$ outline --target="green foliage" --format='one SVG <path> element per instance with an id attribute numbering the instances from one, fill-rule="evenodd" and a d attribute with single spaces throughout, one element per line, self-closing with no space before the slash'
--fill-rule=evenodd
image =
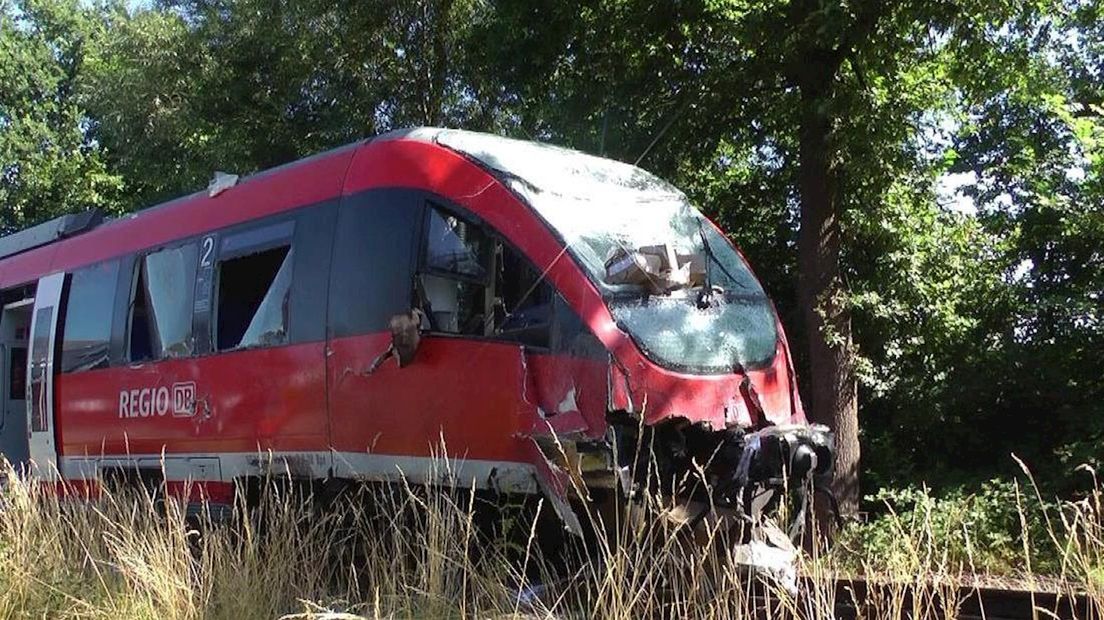
<path id="1" fill-rule="evenodd" d="M 960 190 L 978 211 L 960 218 L 961 232 L 946 228 L 938 236 L 949 240 L 967 231 L 970 242 L 945 246 L 921 272 L 894 268 L 858 280 L 875 288 L 876 302 L 884 301 L 896 274 L 907 273 L 913 288 L 931 302 L 909 303 L 910 322 L 888 322 L 878 315 L 860 330 L 876 376 L 865 411 L 869 468 L 879 485 L 921 476 L 939 485 L 959 483 L 978 471 L 1008 472 L 1012 450 L 1024 456 L 1045 482 L 1058 483 L 1080 462 L 1101 463 L 1104 327 L 1101 317 L 1104 255 L 1099 252 L 1104 209 L 1095 152 L 1100 115 L 1092 102 L 1100 97 L 1099 82 L 1089 87 L 1082 76 L 1100 68 L 1098 16 L 1088 17 L 1062 6 L 1026 5 L 1006 25 L 963 25 L 943 45 L 942 71 L 953 86 L 937 112 L 947 115 L 930 129 L 944 146 L 928 157 L 934 173 L 966 173 L 969 180 Z M 931 191 L 908 200 L 909 210 L 931 199 Z M 892 235 L 888 242 L 912 244 L 916 234 Z M 859 265 L 878 264 L 870 254 Z M 884 312 L 886 303 L 867 304 Z M 912 249 L 905 256 L 923 256 Z"/>
<path id="2" fill-rule="evenodd" d="M 177 0 L 131 11 L 121 2 L 105 8 L 101 15 L 101 36 L 81 81 L 81 96 L 94 120 L 91 133 L 104 148 L 110 165 L 121 172 L 129 184 L 125 207 L 137 208 L 202 187 L 215 170 L 251 173 L 395 128 L 427 124 L 494 129 L 497 86 L 473 71 L 463 72 L 472 49 L 468 34 L 486 7 L 472 0 L 439 0 L 422 3 L 357 3 L 341 5 L 326 2 Z"/>
<path id="3" fill-rule="evenodd" d="M 1029 491 L 1025 494 L 1017 484 L 1003 478 L 984 482 L 976 491 L 957 489 L 936 497 L 928 488 L 909 487 L 896 490 L 883 489 L 866 500 L 884 505 L 886 511 L 864 524 L 847 528 L 840 540 L 838 556 L 853 570 L 875 571 L 908 578 L 935 564 L 948 573 L 975 572 L 1023 576 L 1035 571 L 1052 575 L 1061 570 L 1061 550 L 1056 548 L 1050 535 L 1053 525 L 1047 520 L 1048 512 L 1057 514 L 1058 504 L 1043 504 Z"/>
<path id="4" fill-rule="evenodd" d="M 86 118 L 74 94 L 76 81 L 82 69 L 88 36 L 87 23 L 75 0 L 28 0 L 12 3 L 0 2 L 0 171 L 0 235 L 63 213 L 97 207 L 111 211 L 115 206 L 121 178 L 108 168 L 85 130 Z"/>

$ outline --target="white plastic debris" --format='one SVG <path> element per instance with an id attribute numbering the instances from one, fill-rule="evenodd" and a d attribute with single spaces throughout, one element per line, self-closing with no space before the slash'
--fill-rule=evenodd
<path id="1" fill-rule="evenodd" d="M 239 176 L 235 174 L 224 173 L 220 171 L 216 171 L 208 186 L 208 193 L 209 197 L 214 197 L 235 186 L 239 180 Z"/>
<path id="2" fill-rule="evenodd" d="M 744 565 L 761 574 L 774 580 L 792 594 L 797 594 L 797 555 L 796 550 L 779 548 L 764 542 L 754 540 L 747 544 L 736 546 L 734 550 L 734 559 L 737 564 Z"/>

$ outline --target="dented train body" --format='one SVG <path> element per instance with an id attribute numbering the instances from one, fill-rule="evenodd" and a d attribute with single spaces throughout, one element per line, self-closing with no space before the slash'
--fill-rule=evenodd
<path id="1" fill-rule="evenodd" d="M 384 135 L 233 182 L 110 222 L 62 222 L 0 240 L 5 407 L 0 450 L 32 475 L 93 488 L 111 474 L 130 471 L 215 502 L 229 502 L 237 483 L 274 471 L 309 480 L 437 481 L 436 457 L 449 456 L 456 482 L 478 488 L 549 496 L 570 530 L 579 528 L 572 506 L 582 488 L 638 492 L 637 472 L 646 460 L 675 496 L 747 510 L 754 490 L 777 487 L 788 478 L 822 475 L 831 466 L 831 434 L 805 420 L 783 329 L 769 299 L 733 245 L 672 186 L 633 166 L 548 146 L 462 131 L 423 128 Z M 707 485 L 683 484 L 691 472 Z"/>

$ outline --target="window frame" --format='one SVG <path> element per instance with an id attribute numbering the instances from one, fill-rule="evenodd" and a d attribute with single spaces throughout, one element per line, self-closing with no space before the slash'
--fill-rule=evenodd
<path id="1" fill-rule="evenodd" d="M 483 220 L 468 210 L 445 204 L 434 197 L 428 197 L 423 204 L 414 273 L 414 282 L 410 306 L 422 308 L 428 300 L 422 277 L 426 275 L 434 277 L 483 287 L 483 330 L 481 334 L 446 331 L 438 328 L 430 312 L 426 313 L 429 328 L 426 333 L 442 336 L 485 340 L 493 338 L 493 321 L 489 324 L 485 317 L 493 317 L 495 274 L 497 259 L 494 247 L 496 240 L 494 229 Z M 444 215 L 458 218 L 466 224 L 475 227 L 491 242 L 490 263 L 483 278 L 476 278 L 464 273 L 430 266 L 428 262 L 430 223 L 434 210 Z"/>
<path id="2" fill-rule="evenodd" d="M 298 256 L 295 252 L 296 231 L 299 227 L 298 210 L 275 217 L 252 221 L 226 229 L 210 232 L 203 238 L 215 236 L 210 279 L 209 307 L 206 313 L 208 346 L 207 353 L 216 355 L 244 351 L 274 348 L 294 344 L 292 333 L 293 320 L 291 316 L 294 305 L 295 275 Z M 220 349 L 218 332 L 221 280 L 224 263 L 280 248 L 287 248 L 284 260 L 290 260 L 291 278 L 288 293 L 288 313 L 284 341 L 278 344 L 242 346 Z M 280 271 L 277 267 L 273 282 Z M 202 263 L 202 258 L 196 263 Z"/>
<path id="3" fill-rule="evenodd" d="M 427 333 L 436 337 L 475 339 L 483 341 L 521 346 L 536 352 L 551 352 L 556 350 L 559 337 L 556 316 L 559 307 L 567 303 L 558 289 L 543 270 L 539 269 L 529 256 L 509 240 L 497 229 L 476 214 L 465 208 L 434 194 L 430 194 L 424 198 L 422 205 L 424 212 L 420 218 L 420 228 L 414 264 L 414 289 L 411 300 L 412 307 L 423 308 L 422 275 L 427 275 L 482 285 L 485 292 L 485 316 L 493 317 L 490 322 L 485 322 L 484 332 L 480 334 L 459 333 L 440 330 L 433 323 L 432 318 Z M 520 262 L 536 273 L 542 286 L 547 286 L 551 293 L 549 317 L 543 325 L 547 332 L 547 344 L 543 346 L 524 342 L 518 338 L 512 338 L 499 330 L 494 319 L 495 301 L 498 297 L 497 278 L 501 260 L 501 253 L 505 251 L 512 252 Z M 457 217 L 469 225 L 478 227 L 491 244 L 490 265 L 485 279 L 473 278 L 461 273 L 432 267 L 427 264 L 429 240 L 429 226 L 431 214 L 434 209 L 446 215 Z"/>
<path id="4" fill-rule="evenodd" d="M 227 257 L 219 252 L 222 239 L 269 226 L 290 226 L 292 234 L 284 236 L 288 246 L 296 247 L 292 270 L 320 274 L 318 280 L 292 283 L 287 345 L 327 341 L 330 268 L 339 206 L 344 198 L 335 196 L 262 217 L 243 221 L 168 240 L 141 249 L 121 253 L 98 262 L 117 260 L 119 264 L 119 275 L 114 295 L 108 367 L 114 368 L 135 366 L 170 359 L 192 359 L 240 350 L 218 351 L 212 339 L 214 328 L 212 321 L 216 299 L 215 265 Z M 134 296 L 137 274 L 146 256 L 163 250 L 181 247 L 189 244 L 197 244 L 196 268 L 191 281 L 193 306 L 190 312 L 192 350 L 189 355 L 138 361 L 130 360 L 131 303 Z M 253 253 L 258 244 L 244 244 L 228 254 L 232 256 Z M 204 241 L 211 238 L 210 267 L 204 268 Z"/>
<path id="5" fill-rule="evenodd" d="M 127 261 L 121 261 L 119 279 L 119 296 L 122 306 L 121 318 L 122 322 L 121 340 L 119 352 L 119 359 L 122 364 L 137 365 L 175 359 L 187 359 L 197 356 L 198 338 L 194 317 L 190 310 L 188 319 L 189 337 L 192 345 L 188 355 L 155 356 L 147 359 L 135 360 L 131 358 L 131 344 L 133 324 L 133 313 L 138 292 L 138 287 L 145 264 L 145 259 L 149 256 L 163 251 L 180 249 L 193 244 L 196 250 L 196 260 L 188 281 L 192 287 L 191 298 L 193 308 L 196 297 L 196 278 L 201 260 L 199 237 L 187 237 L 150 248 L 129 255 L 130 278 L 128 282 L 124 275 Z M 120 307 L 116 305 L 117 312 Z"/>
<path id="6" fill-rule="evenodd" d="M 252 255 L 286 245 L 290 248 L 294 243 L 297 224 L 296 217 L 293 215 L 289 217 L 268 218 L 252 221 L 245 224 L 219 231 L 217 243 L 217 254 L 213 259 L 216 266 L 223 262 Z"/>

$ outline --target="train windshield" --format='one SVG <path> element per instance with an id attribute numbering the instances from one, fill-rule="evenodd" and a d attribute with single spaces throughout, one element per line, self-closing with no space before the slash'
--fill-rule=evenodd
<path id="1" fill-rule="evenodd" d="M 717 373 L 766 365 L 774 358 L 778 337 L 775 313 L 763 289 L 732 244 L 674 186 L 634 166 L 556 147 L 460 131 L 443 131 L 437 138 L 441 144 L 481 161 L 520 194 L 563 239 L 574 257 L 598 286 L 619 326 L 633 337 L 649 357 L 662 365 L 682 371 Z"/>

